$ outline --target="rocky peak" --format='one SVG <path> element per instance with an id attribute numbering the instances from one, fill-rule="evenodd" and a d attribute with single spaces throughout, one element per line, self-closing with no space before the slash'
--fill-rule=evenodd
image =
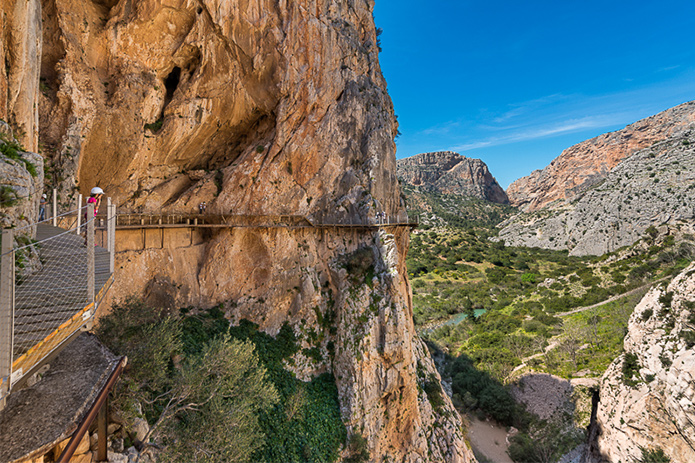
<path id="1" fill-rule="evenodd" d="M 508 197 L 489 171 L 486 164 L 481 160 L 468 158 L 452 151 L 435 152 L 423 153 L 397 161 L 397 176 L 402 182 L 423 188 L 424 190 L 445 194 L 455 194 L 463 196 L 469 196 L 503 204 L 509 204 Z"/>
<path id="2" fill-rule="evenodd" d="M 618 163 L 636 152 L 669 138 L 677 137 L 692 129 L 695 122 L 695 101 L 685 103 L 629 125 L 621 130 L 601 135 L 573 146 L 565 150 L 544 169 L 534 171 L 528 176 L 518 179 L 509 186 L 507 193 L 512 204 L 519 207 L 524 211 L 530 212 L 549 207 L 556 207 L 574 199 L 575 197 L 603 180 Z"/>

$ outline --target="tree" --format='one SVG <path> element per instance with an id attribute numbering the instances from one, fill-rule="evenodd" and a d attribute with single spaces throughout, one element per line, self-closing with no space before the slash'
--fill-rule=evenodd
<path id="1" fill-rule="evenodd" d="M 168 393 L 168 401 L 161 414 L 151 431 L 156 438 L 167 445 L 159 461 L 247 462 L 255 451 L 263 445 L 264 437 L 259 425 L 257 415 L 260 410 L 268 410 L 278 402 L 278 395 L 274 387 L 267 382 L 265 369 L 259 367 L 252 343 L 233 340 L 226 336 L 212 340 L 204 349 L 202 353 L 184 364 L 174 385 Z"/>
<path id="2" fill-rule="evenodd" d="M 152 425 L 142 445 L 158 447 L 161 451 L 158 461 L 227 462 L 250 462 L 251 455 L 264 444 L 264 436 L 258 421 L 258 414 L 277 404 L 278 395 L 274 387 L 267 381 L 265 369 L 259 366 L 252 342 L 234 340 L 227 334 L 210 339 L 202 336 L 194 346 L 186 345 L 182 319 L 171 315 L 165 310 L 151 308 L 133 299 L 115 307 L 112 313 L 101 318 L 97 334 L 103 342 L 117 354 L 129 356 L 128 367 L 115 392 L 114 405 L 126 420 L 132 422 L 135 417 L 142 416 Z"/>

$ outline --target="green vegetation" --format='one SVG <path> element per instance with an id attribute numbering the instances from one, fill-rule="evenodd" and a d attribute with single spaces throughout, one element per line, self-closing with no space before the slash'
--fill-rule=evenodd
<path id="1" fill-rule="evenodd" d="M 530 370 L 550 373 L 566 378 L 577 376 L 600 376 L 612 361 L 621 354 L 629 316 L 650 286 L 673 277 L 695 258 L 695 237 L 688 235 L 660 236 L 657 227 L 647 228 L 644 239 L 631 246 L 600 257 L 572 257 L 566 252 L 506 246 L 503 242 L 495 242 L 496 224 L 513 212 L 503 206 L 444 195 L 433 195 L 406 185 L 409 214 L 422 213 L 421 226 L 412 236 L 407 262 L 413 293 L 413 315 L 416 327 L 432 349 L 444 352 L 442 376 L 451 380 L 454 406 L 465 412 L 493 418 L 503 425 L 512 425 L 521 430 L 509 447 L 510 456 L 517 462 L 551 462 L 581 442 L 585 435 L 570 414 L 543 421 L 529 414 L 512 399 L 506 384 L 518 374 Z M 623 367 L 623 380 L 632 386 L 641 381 L 637 359 L 627 353 Z M 661 296 L 662 309 L 658 315 L 646 310 L 639 316 L 645 321 L 654 316 L 674 319 L 669 311 L 672 295 L 665 293 Z M 686 331 L 680 336 L 687 345 L 695 345 L 695 331 Z M 667 367 L 671 360 L 665 355 L 662 361 Z"/>
<path id="2" fill-rule="evenodd" d="M 641 457 L 636 463 L 670 463 L 670 459 L 665 453 L 662 448 L 648 449 L 641 447 L 640 448 L 642 454 Z"/>
<path id="3" fill-rule="evenodd" d="M 163 125 L 164 120 L 161 116 L 160 119 L 159 119 L 153 123 L 148 123 L 144 125 L 144 129 L 148 130 L 153 133 L 158 133 L 161 129 Z"/>
<path id="4" fill-rule="evenodd" d="M 256 325 L 244 320 L 236 327 L 231 327 L 219 309 L 193 314 L 187 309 L 176 315 L 166 310 L 151 308 L 134 299 L 119 306 L 101 320 L 97 334 L 115 353 L 129 355 L 129 367 L 116 392 L 115 405 L 123 415 L 133 417 L 142 414 L 152 426 L 151 442 L 165 445 L 163 461 L 331 462 L 338 460 L 340 447 L 346 440 L 346 431 L 341 419 L 336 387 L 332 375 L 324 374 L 309 382 L 302 382 L 283 367 L 299 349 L 292 329 L 285 324 L 275 338 L 259 331 Z"/>
<path id="5" fill-rule="evenodd" d="M 25 167 L 32 177 L 36 177 L 38 174 L 36 167 L 33 163 L 28 160 L 23 158 L 20 153 L 26 151 L 23 147 L 15 141 L 8 138 L 7 135 L 0 133 L 0 152 L 7 158 L 21 162 L 25 165 Z"/>
<path id="6" fill-rule="evenodd" d="M 267 380 L 265 369 L 259 366 L 253 344 L 232 339 L 229 335 L 208 338 L 206 342 L 190 343 L 184 333 L 185 324 L 183 319 L 132 300 L 114 308 L 113 312 L 102 319 L 97 333 L 101 340 L 118 355 L 127 355 L 129 359 L 128 368 L 116 392 L 115 403 L 122 415 L 132 418 L 142 414 L 152 426 L 145 445 L 151 440 L 164 446 L 161 461 L 175 461 L 246 462 L 264 443 L 264 436 L 257 414 L 269 409 L 278 401 L 278 393 Z"/>
<path id="7" fill-rule="evenodd" d="M 2 185 L 0 188 L 0 206 L 5 207 L 11 207 L 17 204 L 18 198 L 16 191 L 11 187 L 7 185 Z"/>

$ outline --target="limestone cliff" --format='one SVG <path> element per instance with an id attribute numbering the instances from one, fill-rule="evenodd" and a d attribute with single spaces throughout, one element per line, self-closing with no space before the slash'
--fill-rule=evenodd
<path id="1" fill-rule="evenodd" d="M 695 102 L 688 102 L 634 123 L 621 130 L 596 137 L 573 146 L 565 150 L 545 168 L 513 182 L 506 191 L 512 204 L 527 212 L 562 206 L 604 179 L 619 162 L 636 152 L 667 139 L 680 136 L 685 132 L 692 129 L 692 125 L 695 121 Z"/>
<path id="2" fill-rule="evenodd" d="M 37 0 L 27 0 L 19 2 L 11 0 L 0 0 L 0 12 L 2 13 L 0 49 L 0 58 L 4 64 L 0 74 L 0 119 L 9 123 L 18 141 L 30 152 L 38 152 L 38 134 L 39 130 L 37 106 L 38 106 L 40 61 L 42 49 L 41 30 L 41 2 Z"/>
<path id="3" fill-rule="evenodd" d="M 44 0 L 43 5 L 43 51 L 41 69 L 40 136 L 52 164 L 53 177 L 66 201 L 71 193 L 100 185 L 123 211 L 192 212 L 205 200 L 208 212 L 263 215 L 302 214 L 315 223 L 370 223 L 378 209 L 394 215 L 403 210 L 396 179 L 393 137 L 398 129 L 378 62 L 375 27 L 372 16 L 373 1 L 161 0 Z M 235 228 L 202 231 L 186 243 L 131 250 L 126 233 L 119 237 L 115 284 L 109 294 L 116 299 L 139 293 L 154 302 L 205 307 L 222 303 L 230 320 L 249 319 L 273 335 L 288 321 L 306 348 L 318 348 L 322 354 L 320 361 L 297 353 L 292 368 L 302 379 L 329 370 L 336 378 L 344 420 L 351 431 L 366 436 L 372 461 L 417 462 L 422 461 L 463 462 L 472 460 L 461 435 L 460 421 L 449 400 L 429 401 L 420 383 L 438 374 L 413 327 L 409 286 L 405 264 L 408 241 L 407 229 L 368 231 L 330 229 Z"/>
<path id="4" fill-rule="evenodd" d="M 667 288 L 656 288 L 647 293 L 630 317 L 627 335 L 624 342 L 625 353 L 611 364 L 602 379 L 597 414 L 598 440 L 592 443 L 594 461 L 623 462 L 641 458 L 641 447 L 652 449 L 661 448 L 673 462 L 695 461 L 695 424 L 692 419 L 695 400 L 695 306 L 695 266 L 691 265 L 670 283 Z"/>
<path id="5" fill-rule="evenodd" d="M 601 182 L 590 189 L 575 196 L 573 201 L 557 208 L 519 214 L 501 223 L 499 237 L 509 245 L 539 247 L 554 249 L 568 249 L 571 255 L 600 255 L 631 244 L 641 238 L 649 226 L 664 227 L 664 233 L 692 233 L 695 220 L 695 138 L 688 132 L 681 136 L 668 139 L 636 153 L 619 163 Z"/>
<path id="6" fill-rule="evenodd" d="M 423 188 L 427 191 L 445 194 L 454 194 L 464 196 L 468 196 L 507 205 L 509 201 L 506 194 L 489 171 L 486 164 L 478 159 L 472 159 L 450 151 L 417 154 L 408 158 L 397 160 L 397 175 L 402 182 Z"/>

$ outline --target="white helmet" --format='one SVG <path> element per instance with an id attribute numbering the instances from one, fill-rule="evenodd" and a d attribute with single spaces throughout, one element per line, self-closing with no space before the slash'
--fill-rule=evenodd
<path id="1" fill-rule="evenodd" d="M 93 195 L 98 194 L 104 194 L 104 191 L 99 187 L 96 187 L 92 188 L 90 193 Z"/>

